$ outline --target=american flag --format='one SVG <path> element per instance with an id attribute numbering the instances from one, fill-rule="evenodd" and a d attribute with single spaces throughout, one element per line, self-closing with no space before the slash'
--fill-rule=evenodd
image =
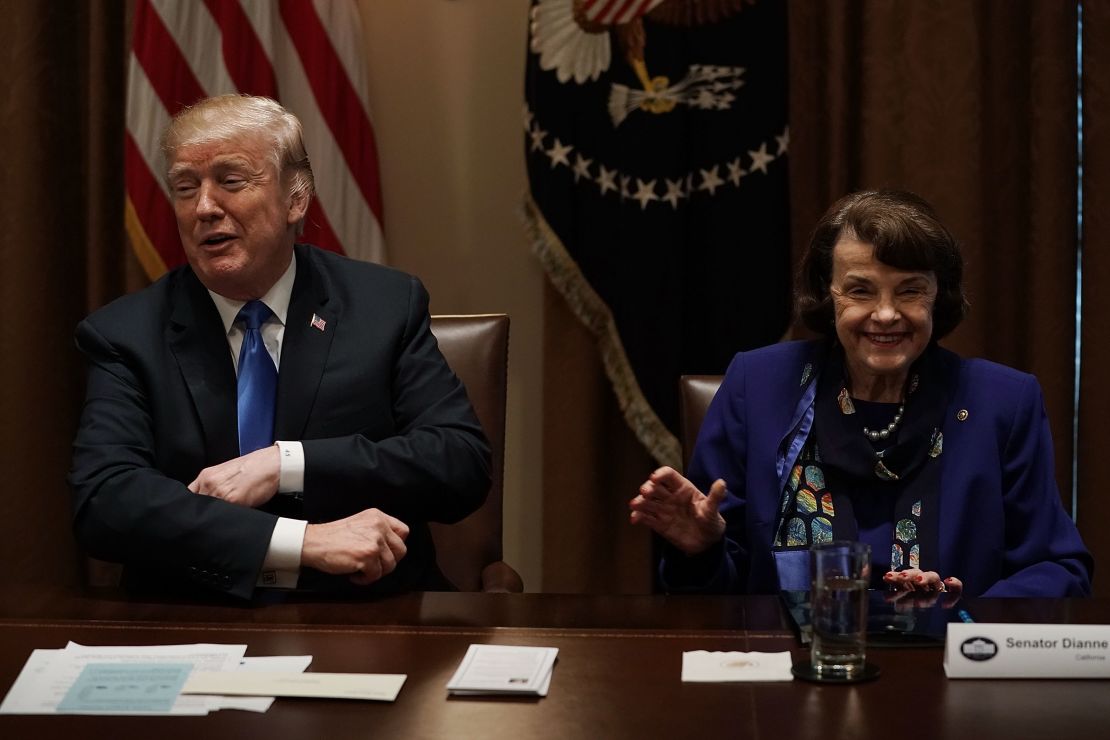
<path id="1" fill-rule="evenodd" d="M 238 92 L 273 97 L 301 119 L 318 192 L 308 211 L 303 240 L 360 259 L 383 261 L 382 209 L 377 152 L 368 103 L 365 61 L 361 46 L 361 23 L 354 0 L 137 0 L 129 72 L 125 158 L 126 201 L 125 222 L 133 246 L 146 272 L 152 279 L 185 261 L 168 192 L 163 180 L 158 138 L 174 113 L 206 96 Z"/>

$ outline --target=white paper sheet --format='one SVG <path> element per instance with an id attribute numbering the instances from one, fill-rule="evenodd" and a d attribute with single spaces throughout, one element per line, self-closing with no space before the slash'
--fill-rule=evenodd
<path id="1" fill-rule="evenodd" d="M 302 672 L 306 670 L 313 660 L 311 655 L 303 656 L 271 656 L 245 657 L 241 659 L 238 671 L 277 671 Z M 218 709 L 230 709 L 263 713 L 271 707 L 276 697 L 271 696 L 231 696 L 223 695 L 210 697 L 219 701 Z"/>
<path id="2" fill-rule="evenodd" d="M 289 696 L 394 701 L 407 677 L 405 674 L 306 673 L 294 672 L 250 672 L 229 671 L 225 672 L 193 672 L 181 692 L 203 694 Z"/>
<path id="3" fill-rule="evenodd" d="M 549 688 L 554 665 L 558 652 L 557 648 L 472 644 L 447 685 L 448 692 L 457 695 L 484 695 L 493 694 L 546 696 Z"/>
<path id="4" fill-rule="evenodd" d="M 686 682 L 729 682 L 752 681 L 789 681 L 794 679 L 791 673 L 792 661 L 789 651 L 772 653 L 758 652 L 732 652 L 691 651 L 683 653 L 681 681 Z"/>

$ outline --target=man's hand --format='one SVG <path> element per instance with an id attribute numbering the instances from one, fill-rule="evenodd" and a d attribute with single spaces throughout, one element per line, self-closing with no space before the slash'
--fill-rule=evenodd
<path id="1" fill-rule="evenodd" d="M 703 494 L 688 480 L 670 467 L 662 467 L 655 471 L 640 487 L 639 494 L 629 502 L 631 523 L 648 526 L 684 553 L 691 555 L 704 551 L 721 539 L 725 530 L 725 522 L 718 509 L 726 494 L 726 486 L 723 480 L 715 480 L 708 495 Z"/>
<path id="2" fill-rule="evenodd" d="M 351 581 L 360 585 L 371 584 L 393 571 L 407 551 L 404 541 L 409 533 L 408 525 L 376 509 L 368 509 L 347 518 L 327 523 L 306 525 L 300 564 L 331 574 L 351 574 Z"/>
<path id="3" fill-rule="evenodd" d="M 217 498 L 245 507 L 256 508 L 270 500 L 278 490 L 280 474 L 280 455 L 277 445 L 272 445 L 203 470 L 187 487 L 192 492 Z"/>

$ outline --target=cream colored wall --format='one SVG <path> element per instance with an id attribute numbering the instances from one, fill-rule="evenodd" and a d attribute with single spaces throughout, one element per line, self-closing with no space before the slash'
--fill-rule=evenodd
<path id="1" fill-rule="evenodd" d="M 433 313 L 505 312 L 511 315 L 505 492 L 505 557 L 524 577 L 527 591 L 538 590 L 541 579 L 541 451 L 542 447 L 541 364 L 543 274 L 529 250 L 518 213 L 525 182 L 521 120 L 528 0 L 360 0 L 369 72 L 370 100 L 381 161 L 387 246 L 390 264 L 419 276 L 431 292 Z"/>

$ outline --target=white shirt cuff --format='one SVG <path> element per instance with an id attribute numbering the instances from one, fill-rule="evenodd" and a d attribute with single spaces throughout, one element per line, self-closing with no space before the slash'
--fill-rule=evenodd
<path id="1" fill-rule="evenodd" d="M 280 468 L 278 493 L 302 492 L 304 488 L 304 477 L 305 467 L 303 447 L 300 441 L 276 441 L 279 450 Z"/>
<path id="2" fill-rule="evenodd" d="M 256 585 L 281 588 L 296 588 L 299 576 L 301 554 L 307 521 L 279 517 L 272 534 L 270 544 Z"/>

